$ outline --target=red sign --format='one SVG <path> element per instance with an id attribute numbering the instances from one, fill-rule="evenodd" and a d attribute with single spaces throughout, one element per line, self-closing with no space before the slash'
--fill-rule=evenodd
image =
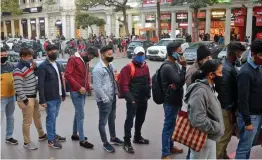
<path id="1" fill-rule="evenodd" d="M 155 20 L 155 16 L 153 15 L 146 15 L 146 20 L 149 21 L 154 21 Z"/>
<path id="2" fill-rule="evenodd" d="M 177 13 L 176 15 L 176 19 L 187 19 L 188 18 L 188 14 L 186 13 Z"/>
<path id="3" fill-rule="evenodd" d="M 188 23 L 179 23 L 178 26 L 178 28 L 188 28 Z"/>
<path id="4" fill-rule="evenodd" d="M 262 15 L 262 7 L 255 7 L 254 10 L 254 14 L 257 15 Z"/>
<path id="5" fill-rule="evenodd" d="M 161 29 L 171 30 L 171 23 L 161 23 Z"/>
<path id="6" fill-rule="evenodd" d="M 256 26 L 262 26 L 262 16 L 257 16 L 256 19 Z"/>
<path id="7" fill-rule="evenodd" d="M 156 4 L 157 0 L 143 0 L 143 4 L 142 5 L 143 7 L 147 7 L 156 6 Z M 169 4 L 173 1 L 171 0 L 160 0 L 160 5 Z"/>
<path id="8" fill-rule="evenodd" d="M 197 17 L 198 18 L 205 18 L 206 16 L 206 12 L 198 12 Z M 195 18 L 195 14 L 193 14 L 193 18 Z"/>
<path id="9" fill-rule="evenodd" d="M 262 33 L 257 33 L 256 35 L 257 39 L 262 39 Z"/>
<path id="10" fill-rule="evenodd" d="M 245 16 L 237 16 L 236 18 L 235 16 L 234 25 L 237 26 L 244 26 L 245 18 Z"/>
<path id="11" fill-rule="evenodd" d="M 161 16 L 161 20 L 170 20 L 171 18 L 171 14 L 167 14 L 169 13 L 165 14 L 161 14 L 160 18 Z"/>
<path id="12" fill-rule="evenodd" d="M 246 15 L 246 9 L 242 8 L 238 9 L 234 9 L 233 11 L 233 15 L 236 17 L 237 16 L 242 16 Z"/>

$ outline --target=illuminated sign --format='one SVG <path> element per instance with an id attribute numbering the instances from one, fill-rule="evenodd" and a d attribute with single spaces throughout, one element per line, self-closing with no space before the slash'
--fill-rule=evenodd
<path id="1" fill-rule="evenodd" d="M 218 0 L 218 3 L 231 3 L 233 1 L 231 0 Z"/>
<path id="2" fill-rule="evenodd" d="M 212 14 L 212 17 L 217 18 L 221 18 L 225 16 L 225 11 L 214 11 L 210 14 Z"/>

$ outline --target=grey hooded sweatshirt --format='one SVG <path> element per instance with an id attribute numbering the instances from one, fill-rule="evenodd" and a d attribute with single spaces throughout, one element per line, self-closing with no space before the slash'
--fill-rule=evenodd
<path id="1" fill-rule="evenodd" d="M 185 96 L 185 101 L 188 105 L 188 112 L 189 118 L 191 125 L 208 134 L 208 139 L 212 140 L 217 141 L 223 136 L 224 132 L 224 125 L 221 106 L 219 101 L 212 90 L 211 87 L 206 79 L 202 80 L 198 80 L 197 83 L 190 85 Z"/>

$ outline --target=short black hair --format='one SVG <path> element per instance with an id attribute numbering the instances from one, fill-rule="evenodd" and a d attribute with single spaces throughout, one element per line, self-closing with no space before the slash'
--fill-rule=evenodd
<path id="1" fill-rule="evenodd" d="M 103 54 L 108 51 L 111 50 L 113 50 L 113 47 L 110 45 L 106 45 L 102 47 L 100 51 L 101 54 Z"/>
<path id="2" fill-rule="evenodd" d="M 257 54 L 261 54 L 262 52 L 262 40 L 256 40 L 252 42 L 251 47 L 251 52 L 256 55 Z"/>
<path id="3" fill-rule="evenodd" d="M 98 57 L 99 56 L 98 52 L 98 48 L 94 47 L 88 47 L 86 50 L 86 51 L 88 54 L 89 55 L 93 55 L 94 57 Z"/>
<path id="4" fill-rule="evenodd" d="M 168 56 L 171 57 L 172 56 L 174 51 L 178 49 L 180 46 L 181 48 L 181 42 L 172 42 L 168 44 L 167 47 L 166 46 Z"/>
<path id="5" fill-rule="evenodd" d="M 7 50 L 5 48 L 1 47 L 1 54 L 3 52 L 7 52 Z"/>
<path id="6" fill-rule="evenodd" d="M 20 57 L 25 56 L 32 55 L 33 56 L 34 55 L 34 51 L 30 48 L 26 47 L 22 47 L 20 50 L 20 55 L 19 53 Z"/>
<path id="7" fill-rule="evenodd" d="M 227 47 L 227 56 L 235 56 L 238 51 L 245 51 L 246 50 L 245 46 L 241 44 L 242 43 L 235 41 L 233 41 L 229 43 Z"/>
<path id="8" fill-rule="evenodd" d="M 58 50 L 57 49 L 57 47 L 56 46 L 52 44 L 48 44 L 46 47 L 46 51 Z"/>

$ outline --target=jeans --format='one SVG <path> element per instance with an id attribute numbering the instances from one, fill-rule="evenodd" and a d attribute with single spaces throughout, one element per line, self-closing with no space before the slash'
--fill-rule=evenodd
<path id="1" fill-rule="evenodd" d="M 178 107 L 172 106 L 168 104 L 164 104 L 163 106 L 164 108 L 164 112 L 165 116 L 163 129 L 162 132 L 162 157 L 171 155 L 170 154 L 170 152 L 173 146 L 173 141 L 171 139 L 175 126 L 176 119 L 178 112 L 179 111 L 181 107 Z"/>
<path id="2" fill-rule="evenodd" d="M 124 140 L 127 142 L 128 141 L 130 141 L 131 135 L 131 129 L 133 128 L 133 124 L 134 118 L 136 115 L 135 126 L 135 134 L 134 138 L 139 140 L 141 137 L 141 131 L 143 123 L 144 123 L 147 110 L 147 101 L 136 101 L 136 104 L 134 104 L 127 102 L 126 107 L 127 107 L 126 118 L 124 126 L 124 130 L 125 134 Z"/>
<path id="3" fill-rule="evenodd" d="M 240 130 L 240 139 L 237 147 L 235 160 L 236 159 L 249 159 L 252 146 L 256 136 L 259 132 L 261 128 L 262 120 L 262 115 L 250 115 L 251 121 L 251 122 L 253 125 L 254 129 L 251 131 L 249 131 L 245 129 L 245 124 L 242 116 L 239 112 L 238 114 L 237 120 L 237 124 Z"/>
<path id="4" fill-rule="evenodd" d="M 14 127 L 14 118 L 15 102 L 15 96 L 11 96 L 13 97 L 2 97 L 1 100 L 1 124 L 2 124 L 4 116 L 5 113 L 6 116 L 6 139 L 12 138 Z"/>
<path id="5" fill-rule="evenodd" d="M 113 100 L 108 103 L 98 102 L 99 114 L 99 126 L 98 126 L 102 142 L 105 144 L 108 143 L 107 138 L 105 127 L 108 121 L 108 123 L 110 136 L 111 138 L 116 137 L 115 128 L 116 110 L 116 99 Z"/>
<path id="6" fill-rule="evenodd" d="M 74 105 L 75 109 L 75 113 L 73 125 L 73 132 L 74 134 L 78 132 L 79 133 L 79 137 L 80 141 L 84 141 L 85 140 L 84 129 L 84 108 L 85 104 L 86 94 L 82 94 L 79 92 L 70 92 L 71 97 L 73 105 Z"/>
<path id="7" fill-rule="evenodd" d="M 212 140 L 208 139 L 207 139 L 203 147 L 200 152 L 197 152 L 193 150 L 191 150 L 190 157 L 190 159 L 216 159 L 216 142 Z"/>
<path id="8" fill-rule="evenodd" d="M 48 101 L 47 102 L 47 106 L 46 111 L 47 115 L 46 120 L 46 127 L 48 139 L 49 141 L 53 141 L 55 139 L 56 131 L 56 119 L 58 115 L 61 103 L 61 99 L 56 100 Z"/>

